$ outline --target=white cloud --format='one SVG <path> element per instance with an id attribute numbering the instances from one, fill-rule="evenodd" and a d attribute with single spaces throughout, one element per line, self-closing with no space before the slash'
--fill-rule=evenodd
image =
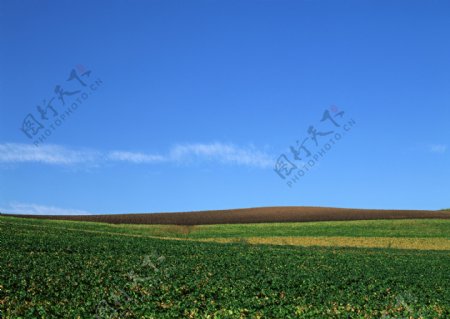
<path id="1" fill-rule="evenodd" d="M 0 212 L 4 213 L 15 214 L 41 215 L 91 215 L 91 213 L 82 210 L 61 208 L 57 207 L 34 204 L 15 202 L 9 204 L 9 206 L 5 208 L 0 208 Z"/>
<path id="2" fill-rule="evenodd" d="M 192 144 L 178 145 L 173 148 L 170 153 L 170 158 L 174 161 L 181 162 L 193 159 L 213 161 L 229 164 L 233 164 L 265 168 L 273 165 L 273 161 L 272 157 L 265 153 L 258 150 L 253 147 L 243 148 L 238 147 L 231 144 L 216 143 L 208 144 L 200 144 Z"/>
<path id="3" fill-rule="evenodd" d="M 50 164 L 55 164 L 66 165 L 90 162 L 98 160 L 99 155 L 97 152 L 87 151 L 74 151 L 58 145 L 45 145 L 38 147 L 28 144 L 6 143 L 4 144 L 0 144 L 0 162 L 7 163 L 15 163 L 34 162 Z"/>
<path id="4" fill-rule="evenodd" d="M 33 145 L 12 143 L 0 144 L 0 163 L 41 163 L 53 165 L 74 165 L 83 164 L 100 165 L 106 162 L 126 162 L 134 164 L 152 164 L 164 162 L 173 163 L 184 163 L 209 161 L 218 163 L 265 168 L 272 166 L 273 160 L 270 155 L 253 147 L 239 147 L 232 144 L 216 143 L 205 144 L 198 143 L 188 144 L 182 144 L 172 147 L 166 155 L 138 152 L 116 150 L 108 152 L 103 152 L 92 150 L 74 150 L 58 145 L 44 145 L 37 147 Z"/>
<path id="5" fill-rule="evenodd" d="M 150 163 L 161 162 L 166 160 L 163 156 L 157 155 L 148 154 L 136 152 L 113 151 L 108 154 L 107 158 L 113 161 L 121 161 L 130 162 L 138 164 L 143 163 Z"/>
<path id="6" fill-rule="evenodd" d="M 429 150 L 434 153 L 445 153 L 447 149 L 447 145 L 443 144 L 433 144 L 429 146 Z"/>

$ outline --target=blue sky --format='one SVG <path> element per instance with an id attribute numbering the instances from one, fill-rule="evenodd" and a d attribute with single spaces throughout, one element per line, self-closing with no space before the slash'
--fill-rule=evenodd
<path id="1" fill-rule="evenodd" d="M 437 209 L 449 207 L 450 179 L 449 121 L 450 117 L 450 3 L 446 1 L 286 1 L 24 1 L 5 0 L 0 3 L 0 209 L 5 212 L 66 214 L 156 212 L 290 205 L 409 209 Z M 282 153 L 296 168 L 282 179 L 273 169 Z M 301 155 L 301 160 L 294 159 L 290 147 L 307 138 L 312 156 Z M 309 168 L 308 163 L 337 132 L 343 136 Z M 59 124 L 37 147 L 33 144 L 57 118 Z M 21 129 L 28 114 L 42 125 L 25 126 L 30 138 Z M 327 135 L 317 135 L 318 147 L 308 132 L 310 126 Z M 305 174 L 289 187 L 287 182 L 303 168 Z M 328 120 L 320 122 L 326 110 L 339 126 Z M 68 80 L 72 70 L 79 79 Z M 38 105 L 44 108 L 43 116 L 37 109 Z"/>

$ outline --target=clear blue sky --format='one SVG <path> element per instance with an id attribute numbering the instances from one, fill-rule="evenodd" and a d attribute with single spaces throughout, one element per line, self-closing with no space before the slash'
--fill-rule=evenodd
<path id="1" fill-rule="evenodd" d="M 24 1 L 2 0 L 0 4 L 0 211 L 21 213 L 112 213 L 182 211 L 263 206 L 296 205 L 410 209 L 437 209 L 450 207 L 450 40 L 450 1 L 351 1 L 250 1 Z M 309 136 L 306 130 L 313 125 L 320 132 L 335 130 L 331 122 L 320 122 L 322 114 L 333 105 L 346 113 L 339 121 L 355 120 L 356 125 L 302 177 L 291 187 L 273 171 L 276 160 L 282 152 L 294 163 L 289 147 Z M 44 126 L 60 116 L 79 94 L 78 89 L 90 96 L 38 146 L 21 130 L 25 117 L 30 114 Z M 36 108 L 50 99 L 57 116 L 47 106 L 44 121 Z M 64 89 L 65 106 L 54 91 L 57 84 Z M 86 86 L 75 80 L 67 81 L 73 69 Z M 318 136 L 321 143 L 330 137 Z"/>

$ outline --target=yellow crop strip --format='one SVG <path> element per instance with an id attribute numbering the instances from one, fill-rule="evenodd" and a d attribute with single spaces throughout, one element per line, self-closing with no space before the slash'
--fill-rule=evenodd
<path id="1" fill-rule="evenodd" d="M 377 248 L 413 249 L 418 250 L 450 250 L 450 240 L 445 238 L 409 238 L 387 237 L 250 237 L 246 238 L 219 238 L 199 239 L 199 241 L 224 243 L 245 242 L 249 244 L 261 244 L 282 245 L 305 246 L 340 247 L 354 247 Z"/>

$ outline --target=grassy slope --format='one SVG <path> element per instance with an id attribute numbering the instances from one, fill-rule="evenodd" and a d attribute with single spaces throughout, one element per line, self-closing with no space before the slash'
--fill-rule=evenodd
<path id="1" fill-rule="evenodd" d="M 71 229 L 78 229 L 161 237 L 202 239 L 209 238 L 232 238 L 278 236 L 294 237 L 301 236 L 323 236 L 376 237 L 434 238 L 443 238 L 450 239 L 450 220 L 429 219 L 407 220 L 379 220 L 324 222 L 289 223 L 234 224 L 191 226 L 159 225 L 117 225 L 101 223 L 69 221 L 26 219 L 0 216 L 0 223 L 16 223 L 33 225 L 37 227 L 65 227 Z"/>
<path id="2" fill-rule="evenodd" d="M 325 222 L 297 223 L 250 224 L 232 225 L 197 226 L 189 236 L 195 238 L 220 237 L 251 237 L 278 236 L 339 236 L 362 237 L 433 237 L 450 238 L 450 220 L 374 220 L 370 221 Z"/>
<path id="3" fill-rule="evenodd" d="M 259 246 L 243 244 L 223 244 L 165 240 L 109 234 L 104 231 L 134 232 L 139 231 L 149 232 L 149 228 L 116 228 L 109 225 L 8 219 L 0 218 L 0 308 L 5 318 L 93 318 L 98 308 L 122 318 L 207 318 L 284 318 L 381 318 L 410 318 L 450 318 L 450 253 L 442 252 L 383 249 L 348 249 Z M 448 229 L 432 224 L 413 224 L 420 235 L 441 236 Z M 154 253 L 158 256 L 165 256 L 165 261 L 159 264 L 152 258 L 160 271 L 142 265 L 144 256 Z M 379 235 L 379 230 L 373 224 L 364 226 L 368 233 Z M 326 236 L 326 225 L 317 225 L 318 232 Z M 139 276 L 139 281 L 130 280 L 130 273 Z M 351 229 L 341 228 L 343 232 L 351 236 Z M 254 234 L 262 235 L 266 230 L 257 229 Z M 392 224 L 381 226 L 387 233 Z"/>
<path id="4" fill-rule="evenodd" d="M 231 242 L 245 242 L 253 244 L 263 244 L 309 246 L 345 247 L 397 248 L 402 249 L 439 250 L 450 250 L 450 220 L 423 219 L 415 220 L 380 220 L 336 222 L 284 223 L 208 225 L 198 226 L 152 225 L 117 225 L 100 223 L 33 219 L 20 219 L 12 217 L 0 217 L 0 224 L 13 224 L 28 225 L 37 229 L 42 228 L 56 228 L 74 232 L 114 234 L 126 236 L 189 240 L 226 243 Z"/>

